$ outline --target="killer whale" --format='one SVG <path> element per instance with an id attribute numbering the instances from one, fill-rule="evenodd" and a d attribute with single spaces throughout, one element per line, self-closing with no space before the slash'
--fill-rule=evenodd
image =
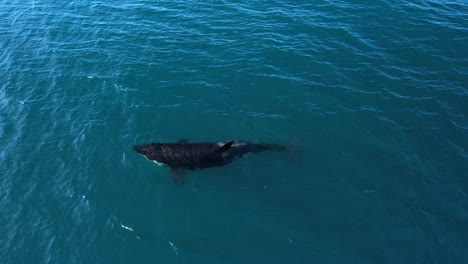
<path id="1" fill-rule="evenodd" d="M 224 142 L 204 142 L 190 143 L 186 140 L 181 140 L 175 143 L 153 143 L 138 145 L 133 147 L 136 152 L 142 155 L 149 160 L 161 165 L 169 166 L 173 180 L 178 184 L 182 185 L 184 181 L 184 170 L 198 170 L 213 167 L 217 167 L 226 165 L 243 156 L 249 153 L 257 153 L 265 151 L 285 151 L 288 147 L 277 144 L 254 143 L 247 141 L 242 141 L 232 140 Z"/>

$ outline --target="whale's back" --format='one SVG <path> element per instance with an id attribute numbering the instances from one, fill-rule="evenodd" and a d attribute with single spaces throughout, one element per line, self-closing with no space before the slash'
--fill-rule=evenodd
<path id="1" fill-rule="evenodd" d="M 224 164 L 221 154 L 217 150 L 221 147 L 214 143 L 152 143 L 150 144 L 146 144 L 134 146 L 135 151 L 145 156 L 147 159 L 159 162 L 173 168 L 198 169 L 215 166 L 220 166 Z"/>

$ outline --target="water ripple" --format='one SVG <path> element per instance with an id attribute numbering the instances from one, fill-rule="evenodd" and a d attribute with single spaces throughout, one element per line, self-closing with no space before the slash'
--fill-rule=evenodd
<path id="1" fill-rule="evenodd" d="M 466 53 L 468 6 L 465 1 L 413 0 L 409 1 L 381 0 L 365 3 L 361 1 L 327 0 L 312 3 L 301 1 L 210 2 L 164 1 L 81 1 L 61 2 L 16 0 L 3 3 L 0 10 L 0 138 L 0 204 L 5 235 L 0 240 L 0 258 L 7 263 L 26 263 L 41 261 L 52 263 L 131 261 L 141 255 L 145 263 L 155 255 L 163 262 L 190 260 L 196 262 L 254 261 L 270 257 L 279 262 L 291 261 L 340 262 L 456 262 L 467 257 L 460 248 L 466 243 L 466 188 L 463 177 L 467 167 L 467 95 L 468 57 Z M 255 167 L 247 161 L 222 171 L 196 173 L 191 182 L 194 192 L 171 188 L 164 173 L 135 161 L 130 147 L 139 140 L 237 138 L 285 141 L 291 131 L 303 138 L 308 168 L 285 168 L 280 162 L 259 158 Z M 247 186 L 239 197 L 226 183 Z M 341 248 L 343 237 L 357 242 L 346 249 Z M 227 174 L 219 182 L 209 177 L 217 173 Z"/>

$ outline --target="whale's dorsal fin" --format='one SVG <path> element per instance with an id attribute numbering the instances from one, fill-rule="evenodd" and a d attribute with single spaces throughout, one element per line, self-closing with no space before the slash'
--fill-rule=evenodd
<path id="1" fill-rule="evenodd" d="M 233 143 L 233 141 L 230 141 L 226 143 L 217 149 L 216 152 L 221 153 L 226 151 L 230 149 Z"/>
<path id="2" fill-rule="evenodd" d="M 188 140 L 186 139 L 182 139 L 176 142 L 179 144 L 188 144 Z"/>

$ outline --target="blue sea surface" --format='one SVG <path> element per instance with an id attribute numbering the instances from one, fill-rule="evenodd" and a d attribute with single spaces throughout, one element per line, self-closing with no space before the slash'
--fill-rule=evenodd
<path id="1" fill-rule="evenodd" d="M 0 264 L 39 263 L 371 263 L 468 263 L 468 2 L 461 0 L 327 0 L 211 1 L 85 0 L 77 1 L 15 0 L 0 2 Z M 133 145 L 154 142 L 175 142 L 181 139 L 216 142 L 234 139 L 293 145 L 300 150 L 300 159 L 284 153 L 254 153 L 226 166 L 187 173 L 183 188 L 173 183 L 168 169 L 149 162 L 132 150 Z"/>

